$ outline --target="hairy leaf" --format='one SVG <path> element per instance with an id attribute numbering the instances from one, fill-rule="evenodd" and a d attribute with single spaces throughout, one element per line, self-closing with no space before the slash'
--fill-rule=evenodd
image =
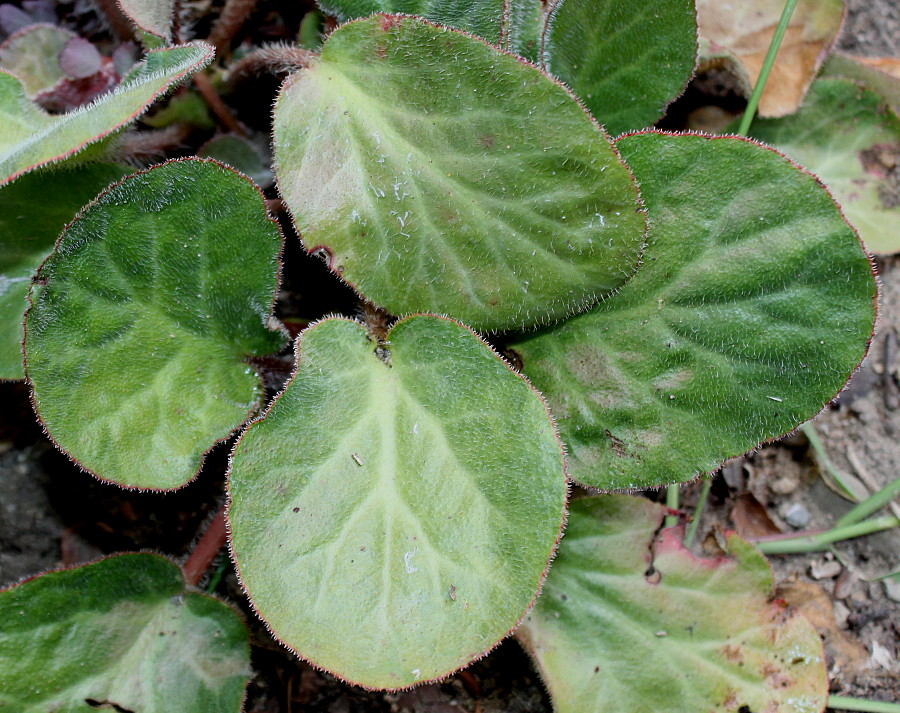
<path id="1" fill-rule="evenodd" d="M 28 290 L 32 276 L 51 250 L 58 236 L 79 210 L 109 184 L 125 175 L 128 169 L 112 164 L 82 164 L 52 172 L 42 171 L 31 173 L 0 190 L 0 379 L 22 379 L 24 375 L 22 364 L 23 321 Z"/>
<path id="2" fill-rule="evenodd" d="M 727 535 L 727 555 L 709 559 L 695 558 L 681 543 L 683 528 L 668 528 L 656 535 L 663 522 L 664 509 L 646 500 L 624 496 L 602 496 L 576 500 L 571 506 L 566 535 L 538 602 L 517 634 L 536 661 L 549 690 L 556 713 L 643 713 L 647 711 L 744 713 L 751 711 L 774 713 L 819 713 L 827 701 L 827 684 L 822 645 L 812 625 L 779 600 L 773 600 L 773 575 L 761 553 L 734 533 Z"/>
<path id="3" fill-rule="evenodd" d="M 858 229 L 867 248 L 872 252 L 885 254 L 900 251 L 900 169 L 900 120 L 880 96 L 848 80 L 820 79 L 813 84 L 804 104 L 797 113 L 781 119 L 756 120 L 751 129 L 752 137 L 772 144 L 816 174 L 824 181 L 842 206 L 849 220 Z"/>
<path id="4" fill-rule="evenodd" d="M 402 13 L 416 15 L 445 26 L 469 32 L 495 45 L 518 54 L 532 50 L 534 35 L 532 26 L 540 11 L 540 0 L 456 0 L 318 0 L 318 4 L 325 12 L 343 22 L 365 17 L 377 13 Z"/>
<path id="5" fill-rule="evenodd" d="M 256 184 L 265 189 L 271 186 L 274 180 L 274 176 L 270 166 L 271 156 L 263 157 L 263 151 L 258 145 L 247 139 L 239 136 L 228 134 L 224 134 L 215 137 L 204 144 L 198 152 L 199 156 L 213 158 L 229 165 L 251 178 Z"/>
<path id="6" fill-rule="evenodd" d="M 38 24 L 28 26 L 6 39 L 0 46 L 0 69 L 13 74 L 20 79 L 27 94 L 31 97 L 56 85 L 64 76 L 59 64 L 59 56 L 69 41 L 75 37 L 74 33 L 54 25 Z"/>
<path id="7" fill-rule="evenodd" d="M 177 82 L 206 65 L 213 56 L 213 49 L 201 42 L 152 52 L 126 76 L 117 88 L 87 106 L 81 107 L 61 116 L 51 116 L 30 102 L 20 81 L 8 73 L 0 71 L 0 121 L 4 124 L 0 135 L 0 186 L 37 167 L 65 159 L 134 120 L 157 98 Z"/>
<path id="8" fill-rule="evenodd" d="M 843 0 L 798 0 L 759 105 L 759 115 L 766 117 L 784 116 L 796 111 L 835 40 L 842 24 L 844 12 Z M 746 96 L 750 95 L 758 77 L 784 6 L 784 0 L 755 0 L 751 2 L 724 3 L 719 0 L 696 0 L 700 35 L 711 42 L 709 48 L 716 62 L 723 48 L 740 67 L 736 73 Z M 701 69 L 705 64 L 705 57 L 701 57 Z"/>
<path id="9" fill-rule="evenodd" d="M 652 125 L 661 117 L 667 105 L 682 93 L 693 72 L 697 55 L 697 27 L 694 0 L 617 0 L 598 3 L 594 0 L 556 0 L 551 4 L 541 39 L 541 48 L 544 67 L 570 87 L 611 135 Z"/>
<path id="10" fill-rule="evenodd" d="M 446 675 L 485 653 L 513 628 L 535 598 L 562 525 L 566 494 L 562 452 L 546 407 L 538 394 L 465 327 L 449 320 L 420 314 L 397 323 L 387 336 L 388 362 L 360 324 L 342 319 L 329 319 L 305 331 L 298 340 L 298 368 L 292 380 L 261 421 L 251 423 L 234 450 L 229 478 L 231 546 L 240 577 L 255 607 L 277 637 L 303 657 L 349 681 L 371 688 L 399 688 Z"/>
<path id="11" fill-rule="evenodd" d="M 228 606 L 206 595 L 186 590 L 180 568 L 165 558 L 150 554 L 125 554 L 108 558 L 89 565 L 43 574 L 0 592 L 0 709 L 24 713 L 94 713 L 97 709 L 135 713 L 239 713 L 250 672 L 248 634 L 240 616 Z"/>
<path id="12" fill-rule="evenodd" d="M 168 163 L 130 177 L 101 195 L 66 230 L 32 286 L 31 306 L 26 317 L 26 372 L 34 388 L 34 404 L 51 438 L 77 462 L 99 477 L 128 487 L 166 489 L 182 486 L 198 472 L 204 453 L 238 427 L 259 404 L 262 394 L 259 378 L 245 357 L 275 352 L 284 340 L 280 332 L 270 330 L 270 312 L 278 282 L 281 235 L 267 214 L 261 193 L 247 179 L 214 161 L 188 160 Z"/>
<path id="13" fill-rule="evenodd" d="M 397 315 L 426 310 L 444 313 L 482 329 L 499 329 L 560 318 L 619 286 L 634 270 L 645 226 L 633 180 L 601 130 L 564 88 L 533 67 L 468 36 L 409 17 L 378 16 L 344 25 L 327 38 L 320 59 L 285 83 L 275 108 L 275 156 L 277 181 L 308 249 L 328 251 L 333 267 L 367 298 Z"/>
<path id="14" fill-rule="evenodd" d="M 623 137 L 616 144 L 638 179 L 650 214 L 651 229 L 642 269 L 622 290 L 587 313 L 513 345 L 523 358 L 524 370 L 550 402 L 570 455 L 570 474 L 576 480 L 603 489 L 631 488 L 685 481 L 792 429 L 815 414 L 840 390 L 863 357 L 873 329 L 876 289 L 872 270 L 856 236 L 825 189 L 813 178 L 775 152 L 745 139 L 651 133 Z"/>
<path id="15" fill-rule="evenodd" d="M 172 41 L 172 25 L 175 9 L 175 0 L 116 0 L 123 12 L 135 25 L 141 34 L 141 39 L 150 45 L 166 44 Z"/>

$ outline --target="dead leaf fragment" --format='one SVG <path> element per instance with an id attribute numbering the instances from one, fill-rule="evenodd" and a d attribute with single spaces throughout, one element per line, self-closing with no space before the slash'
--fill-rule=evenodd
<path id="1" fill-rule="evenodd" d="M 792 113 L 797 109 L 835 40 L 842 24 L 845 11 L 842 0 L 800 0 L 794 12 L 759 106 L 759 115 L 766 117 L 779 117 Z M 729 55 L 738 66 L 738 76 L 748 97 L 758 77 L 784 6 L 783 0 L 697 0 L 699 33 L 708 43 L 711 57 L 719 64 Z M 702 71 L 707 57 L 705 52 L 700 67 Z"/>

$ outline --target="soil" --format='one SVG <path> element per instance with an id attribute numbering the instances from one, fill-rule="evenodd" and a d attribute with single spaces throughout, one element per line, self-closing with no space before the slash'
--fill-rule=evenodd
<path id="1" fill-rule="evenodd" d="M 0 421 L 0 588 L 45 569 L 88 561 L 105 553 L 151 549 L 182 559 L 222 500 L 228 443 L 214 449 L 201 476 L 182 490 L 169 494 L 129 492 L 100 482 L 80 470 L 55 449 L 36 424 L 24 384 L 2 383 Z M 830 553 L 771 557 L 780 595 L 807 615 L 824 638 L 832 692 L 884 701 L 900 700 L 900 586 L 877 578 L 896 570 L 900 536 L 896 530 L 839 544 Z M 221 557 L 216 567 L 225 573 L 214 591 L 242 608 L 253 640 L 253 672 L 245 708 L 248 713 L 288 713 L 300 711 L 339 713 L 550 713 L 550 702 L 531 663 L 515 641 L 508 640 L 486 657 L 447 681 L 401 693 L 368 692 L 344 684 L 298 660 L 275 642 L 248 608 L 230 567 Z M 854 487 L 872 492 L 895 478 L 900 470 L 900 257 L 877 261 L 882 283 L 882 303 L 877 332 L 870 355 L 847 389 L 814 423 L 833 464 Z M 727 465 L 715 479 L 700 525 L 697 550 L 713 549 L 715 529 L 733 528 L 750 537 L 830 525 L 852 505 L 827 487 L 820 463 L 803 435 L 797 434 Z M 352 314 L 359 308 L 355 296 L 326 271 L 320 261 L 305 255 L 287 229 L 288 253 L 281 315 L 297 328 L 328 310 Z M 900 7 L 892 0 L 852 0 L 839 48 L 870 56 L 900 55 Z M 256 14 L 269 39 L 278 38 L 279 24 L 266 25 L 271 2 L 262 2 Z M 682 508 L 692 513 L 700 485 L 682 488 Z M 268 117 L 249 114 L 240 118 L 255 128 L 265 129 Z M 271 370 L 271 390 L 276 389 L 286 370 L 277 364 Z M 261 80 L 246 91 L 266 93 L 274 89 Z M 270 98 L 259 103 L 268 111 Z M 286 357 L 279 365 L 290 368 Z"/>

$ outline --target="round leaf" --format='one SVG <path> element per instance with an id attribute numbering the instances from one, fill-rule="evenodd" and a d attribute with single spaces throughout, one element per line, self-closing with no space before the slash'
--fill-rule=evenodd
<path id="1" fill-rule="evenodd" d="M 774 151 L 738 138 L 646 133 L 621 138 L 616 144 L 639 180 L 652 224 L 642 269 L 619 292 L 589 312 L 513 345 L 523 358 L 524 370 L 549 400 L 570 455 L 570 474 L 578 481 L 603 489 L 642 487 L 689 480 L 773 438 L 781 436 L 815 415 L 843 386 L 866 352 L 873 328 L 876 288 L 871 266 L 855 234 L 822 184 Z"/>
<path id="2" fill-rule="evenodd" d="M 727 536 L 727 555 L 709 559 L 695 558 L 681 543 L 683 528 L 669 528 L 654 536 L 663 523 L 664 509 L 646 500 L 624 496 L 603 496 L 576 500 L 571 506 L 566 533 L 540 599 L 517 634 L 538 664 L 557 713 L 643 713 L 647 711 L 744 713 L 751 711 L 778 713 L 811 713 L 823 710 L 827 699 L 827 682 L 821 642 L 811 624 L 773 597 L 772 573 L 761 554 L 734 533 Z"/>
<path id="3" fill-rule="evenodd" d="M 305 331 L 298 341 L 298 371 L 262 420 L 250 424 L 235 448 L 229 480 L 231 547 L 240 578 L 254 606 L 276 636 L 301 656 L 347 680 L 371 688 L 399 688 L 446 675 L 487 652 L 514 627 L 534 600 L 562 526 L 566 495 L 562 452 L 547 410 L 539 395 L 466 327 L 438 317 L 415 316 L 399 322 L 388 335 L 389 360 L 358 323 L 332 318 Z"/>
<path id="4" fill-rule="evenodd" d="M 127 169 L 113 164 L 85 164 L 53 172 L 33 172 L 0 190 L 0 379 L 22 379 L 24 375 L 22 364 L 23 319 L 27 305 L 26 298 L 32 276 L 49 253 L 66 223 L 72 220 L 80 208 L 90 201 L 104 188 L 127 173 Z"/>
<path id="5" fill-rule="evenodd" d="M 13 74 L 21 80 L 27 94 L 31 97 L 56 85 L 64 76 L 59 63 L 59 56 L 69 41 L 75 37 L 74 33 L 54 25 L 38 24 L 28 26 L 6 39 L 0 46 L 0 68 Z"/>
<path id="6" fill-rule="evenodd" d="M 409 17 L 378 16 L 344 25 L 328 37 L 320 58 L 285 83 L 275 108 L 275 161 L 279 187 L 308 248 L 329 252 L 332 266 L 367 298 L 397 315 L 426 310 L 445 313 L 480 328 L 498 329 L 559 319 L 619 286 L 634 270 L 645 226 L 633 180 L 604 133 L 565 89 L 535 68 L 472 37 Z"/>
<path id="7" fill-rule="evenodd" d="M 267 215 L 261 194 L 249 180 L 213 161 L 174 161 L 127 178 L 101 195 L 65 230 L 54 252 L 42 266 L 31 292 L 32 306 L 26 315 L 26 372 L 34 388 L 34 404 L 50 436 L 67 454 L 95 475 L 128 487 L 167 489 L 182 486 L 198 471 L 205 451 L 231 434 L 257 406 L 263 393 L 258 377 L 245 357 L 275 352 L 283 342 L 281 332 L 270 330 L 270 313 L 279 276 L 280 232 Z"/>
<path id="8" fill-rule="evenodd" d="M 149 554 L 128 554 L 111 557 L 89 565 L 43 574 L 0 593 L 0 709 L 26 713 L 64 712 L 91 713 L 97 709 L 147 713 L 239 713 L 250 671 L 248 635 L 240 616 L 231 608 L 209 596 L 185 590 L 181 569 L 165 558 Z"/>
<path id="9" fill-rule="evenodd" d="M 175 0 L 117 0 L 118 5 L 134 24 L 141 33 L 150 35 L 163 44 L 170 42 L 172 38 L 171 26 L 175 12 Z"/>
<path id="10" fill-rule="evenodd" d="M 552 74 L 567 84 L 612 135 L 652 125 L 661 117 L 667 105 L 682 93 L 693 72 L 697 54 L 697 28 L 694 0 L 618 0 L 599 3 L 594 0 L 556 0 L 551 6 L 541 40 L 544 67 Z"/>
<path id="11" fill-rule="evenodd" d="M 22 174 L 43 165 L 65 159 L 134 120 L 148 108 L 151 103 L 173 85 L 209 63 L 213 55 L 213 48 L 200 42 L 152 52 L 125 77 L 115 90 L 100 97 L 90 104 L 60 116 L 51 116 L 29 101 L 22 83 L 12 75 L 0 70 L 0 120 L 4 129 L 0 134 L 0 187 Z"/>
<path id="12" fill-rule="evenodd" d="M 827 185 L 841 204 L 848 218 L 858 230 L 867 248 L 876 253 L 892 253 L 900 251 L 900 187 L 895 180 L 892 190 L 890 177 L 900 153 L 900 120 L 879 95 L 848 80 L 823 78 L 813 84 L 804 104 L 797 113 L 781 119 L 755 120 L 751 130 L 753 137 L 774 145 L 818 175 Z"/>

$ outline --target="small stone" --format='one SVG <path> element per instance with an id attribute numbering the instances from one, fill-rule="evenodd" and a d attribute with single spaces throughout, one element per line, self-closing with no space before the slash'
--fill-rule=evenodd
<path id="1" fill-rule="evenodd" d="M 847 598 L 850 594 L 854 586 L 858 580 L 857 576 L 849 570 L 845 569 L 840 574 L 834 584 L 833 595 L 834 599 L 839 600 Z"/>
<path id="2" fill-rule="evenodd" d="M 799 484 L 799 480 L 797 477 L 785 476 L 777 479 L 770 484 L 770 488 L 773 493 L 780 495 L 789 495 L 797 490 Z"/>
<path id="3" fill-rule="evenodd" d="M 810 521 L 810 515 L 807 509 L 801 503 L 793 503 L 787 510 L 784 515 L 785 521 L 792 527 L 800 529 L 807 527 Z"/>
<path id="4" fill-rule="evenodd" d="M 900 602 L 900 580 L 893 578 L 882 580 L 887 597 L 896 602 Z"/>
<path id="5" fill-rule="evenodd" d="M 850 611 L 848 607 L 840 601 L 835 601 L 833 609 L 835 621 L 838 627 L 843 629 L 847 628 L 848 619 L 850 614 Z"/>
<path id="6" fill-rule="evenodd" d="M 838 576 L 843 569 L 841 563 L 837 561 L 823 561 L 819 560 L 812 563 L 810 567 L 810 574 L 813 579 L 817 580 L 828 579 L 832 579 Z"/>

